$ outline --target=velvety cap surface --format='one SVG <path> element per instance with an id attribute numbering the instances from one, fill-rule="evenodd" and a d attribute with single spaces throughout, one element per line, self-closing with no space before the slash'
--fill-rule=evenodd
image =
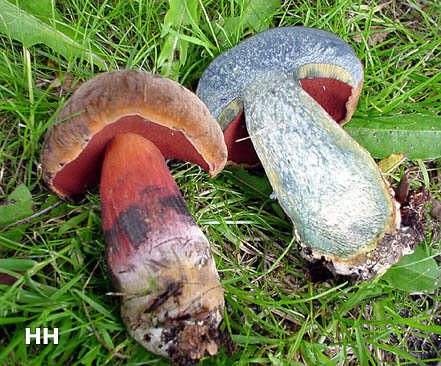
<path id="1" fill-rule="evenodd" d="M 43 147 L 41 157 L 44 179 L 55 192 L 62 197 L 80 194 L 98 182 L 101 162 L 106 144 L 115 134 L 132 132 L 140 134 L 154 142 L 166 158 L 176 158 L 199 164 L 214 177 L 224 166 L 227 154 L 222 132 L 203 102 L 193 93 L 176 82 L 147 72 L 131 70 L 109 72 L 97 76 L 82 85 L 71 97 L 58 114 L 55 125 L 48 130 Z"/>

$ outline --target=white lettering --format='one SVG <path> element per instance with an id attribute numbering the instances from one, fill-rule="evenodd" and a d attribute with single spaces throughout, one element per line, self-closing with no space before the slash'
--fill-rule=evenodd
<path id="1" fill-rule="evenodd" d="M 40 328 L 36 328 L 35 333 L 36 334 L 31 334 L 31 330 L 30 328 L 26 328 L 26 344 L 30 344 L 31 340 L 31 338 L 35 338 L 35 340 L 36 344 L 40 344 Z"/>
<path id="2" fill-rule="evenodd" d="M 53 328 L 53 332 L 49 334 L 49 329 L 47 328 L 43 328 L 43 344 L 47 344 L 49 343 L 49 339 L 53 339 L 52 340 L 54 344 L 58 344 L 58 328 Z M 31 339 L 35 339 L 35 343 L 37 344 L 41 344 L 41 328 L 37 328 L 35 329 L 35 333 L 31 334 L 31 328 L 26 328 L 26 344 L 30 344 L 31 343 Z"/>
<path id="3" fill-rule="evenodd" d="M 53 339 L 53 343 L 56 344 L 58 344 L 58 328 L 54 328 L 52 334 L 49 334 L 48 329 L 49 328 L 44 328 L 43 331 L 43 342 L 44 344 L 48 344 L 48 339 L 51 338 Z"/>

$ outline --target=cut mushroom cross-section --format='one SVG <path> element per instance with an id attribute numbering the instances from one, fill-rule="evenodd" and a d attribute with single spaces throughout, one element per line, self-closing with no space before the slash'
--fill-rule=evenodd
<path id="1" fill-rule="evenodd" d="M 100 190 L 104 236 L 107 246 L 107 259 L 115 287 L 122 295 L 122 317 L 130 334 L 148 350 L 171 358 L 176 363 L 191 362 L 216 353 L 221 335 L 218 328 L 221 321 L 224 303 L 223 292 L 207 240 L 193 219 L 165 163 L 164 158 L 177 158 L 197 163 L 214 175 L 222 169 L 226 161 L 226 148 L 221 131 L 205 106 L 195 95 L 175 82 L 146 72 L 128 70 L 102 74 L 83 84 L 68 101 L 56 119 L 61 122 L 48 130 L 42 152 L 42 163 L 45 180 L 60 197 L 69 199 L 84 192 L 100 181 Z"/>

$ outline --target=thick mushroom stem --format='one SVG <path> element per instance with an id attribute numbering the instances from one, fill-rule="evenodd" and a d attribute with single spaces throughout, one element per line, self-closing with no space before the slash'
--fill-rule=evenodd
<path id="1" fill-rule="evenodd" d="M 169 172 L 162 155 L 156 146 L 141 136 L 131 133 L 116 135 L 107 145 L 102 169 L 100 190 L 104 236 L 107 244 L 107 258 L 116 288 L 122 295 L 122 317 L 131 336 L 152 352 L 169 357 L 176 363 L 184 363 L 190 360 L 198 360 L 207 354 L 212 355 L 217 352 L 219 336 L 218 326 L 221 322 L 224 302 L 222 290 L 208 242 L 189 212 L 175 182 Z"/>
<path id="2" fill-rule="evenodd" d="M 371 156 L 336 123 L 300 86 L 298 81 L 288 74 L 271 74 L 246 88 L 242 96 L 245 110 L 247 127 L 256 151 L 282 207 L 293 222 L 297 238 L 301 241 L 302 254 L 309 259 L 324 259 L 332 263 L 337 273 L 368 278 L 384 271 L 406 254 L 411 253 L 419 238 L 400 225 L 400 213 L 392 192 Z"/>
<path id="3" fill-rule="evenodd" d="M 225 108 L 218 118 L 224 133 L 224 139 L 227 146 L 228 154 L 228 165 L 252 167 L 258 165 L 259 159 L 251 141 L 246 127 L 245 116 L 243 108 L 243 102 L 239 99 L 235 99 Z M 305 78 L 299 80 L 302 87 L 336 122 L 343 125 L 349 119 L 353 112 L 347 110 L 348 103 L 355 103 L 351 99 L 352 87 L 342 81 L 331 78 Z"/>
<path id="4" fill-rule="evenodd" d="M 205 103 L 223 130 L 228 149 L 228 159 L 237 165 L 250 165 L 257 160 L 256 153 L 266 172 L 281 205 L 292 221 L 302 249 L 302 255 L 312 261 L 328 261 L 327 267 L 338 273 L 368 278 L 385 271 L 405 254 L 411 253 L 421 237 L 419 228 L 400 223 L 401 215 L 391 190 L 367 151 L 357 144 L 340 126 L 349 121 L 355 110 L 363 84 L 363 67 L 350 45 L 334 34 L 317 29 L 298 27 L 287 27 L 269 30 L 248 38 L 220 55 L 206 69 L 199 82 L 197 94 Z M 254 150 L 250 146 L 246 133 L 249 132 Z M 246 131 L 242 126 L 246 120 Z"/>

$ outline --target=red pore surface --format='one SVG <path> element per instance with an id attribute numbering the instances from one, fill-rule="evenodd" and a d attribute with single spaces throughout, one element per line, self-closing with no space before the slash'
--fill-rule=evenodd
<path id="1" fill-rule="evenodd" d="M 137 115 L 133 115 L 124 117 L 113 123 L 108 125 L 92 137 L 87 146 L 75 160 L 67 164 L 63 169 L 58 172 L 53 181 L 54 186 L 68 197 L 85 193 L 89 188 L 98 184 L 101 170 L 101 165 L 106 144 L 117 134 L 128 133 L 132 132 L 140 135 L 148 139 L 159 148 L 165 158 L 174 158 L 198 164 L 206 170 L 208 170 L 208 166 L 201 156 L 187 139 L 182 132 L 176 131 L 147 120 Z M 130 155 L 126 158 L 130 159 Z"/>
<path id="2" fill-rule="evenodd" d="M 143 258 L 147 258 L 153 262 L 161 262 L 162 258 L 161 251 L 173 242 L 184 242 L 191 237 L 192 229 L 196 225 L 160 152 L 152 143 L 136 134 L 124 134 L 115 136 L 106 148 L 101 177 L 100 192 L 102 211 L 102 224 L 107 248 L 108 262 L 118 286 L 119 274 L 132 270 L 134 265 Z M 179 248 L 175 248 L 176 253 L 180 254 Z M 146 266 L 147 262 L 140 265 Z"/>
<path id="3" fill-rule="evenodd" d="M 255 151 L 250 137 L 247 131 L 244 116 L 244 111 L 242 110 L 228 126 L 224 131 L 224 138 L 228 151 L 228 160 L 239 164 L 254 165 L 258 163 L 259 161 L 258 157 Z"/>
<path id="4" fill-rule="evenodd" d="M 315 100 L 319 103 L 336 122 L 339 122 L 345 118 L 346 114 L 346 104 L 352 92 L 352 87 L 344 82 L 329 78 L 315 78 L 313 79 L 304 79 L 300 80 L 302 88 Z M 238 164 L 254 165 L 260 162 L 258 158 L 248 134 L 245 121 L 243 110 L 227 127 L 224 131 L 224 137 L 228 150 L 228 160 Z M 236 140 L 243 140 L 238 142 Z"/>
<path id="5" fill-rule="evenodd" d="M 315 78 L 313 79 L 304 79 L 300 80 L 302 88 L 315 100 L 319 103 L 336 122 L 343 120 L 346 115 L 346 104 L 352 92 L 352 87 L 345 83 L 335 79 L 327 78 Z"/>

